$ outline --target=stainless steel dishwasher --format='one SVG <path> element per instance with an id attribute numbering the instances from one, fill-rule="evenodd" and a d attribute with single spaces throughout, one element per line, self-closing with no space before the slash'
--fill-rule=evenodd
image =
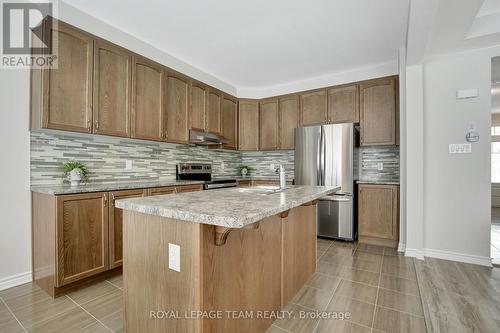
<path id="1" fill-rule="evenodd" d="M 319 200 L 317 210 L 317 228 L 318 236 L 323 237 L 347 240 L 351 241 L 355 239 L 356 233 L 354 222 L 353 210 L 354 206 L 353 201 L 353 197 L 349 195 L 332 195 L 334 196 L 324 197 Z"/>

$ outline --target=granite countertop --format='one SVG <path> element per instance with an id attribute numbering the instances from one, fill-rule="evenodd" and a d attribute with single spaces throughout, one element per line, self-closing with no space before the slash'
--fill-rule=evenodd
<path id="1" fill-rule="evenodd" d="M 358 180 L 357 183 L 359 184 L 363 184 L 388 185 L 400 185 L 400 182 L 398 181 L 393 181 L 375 180 Z"/>
<path id="2" fill-rule="evenodd" d="M 173 179 L 175 180 L 153 180 L 131 181 L 120 181 L 105 183 L 92 183 L 92 182 L 73 187 L 68 184 L 56 185 L 46 185 L 32 186 L 30 191 L 41 193 L 55 195 L 84 193 L 97 192 L 101 192 L 119 190 L 133 189 L 150 188 L 168 186 L 176 186 L 196 184 L 203 184 L 203 181 L 181 181 Z"/>
<path id="3" fill-rule="evenodd" d="M 199 223 L 234 228 L 241 228 L 245 226 L 319 198 L 336 191 L 339 187 L 325 186 L 288 186 L 285 191 L 274 193 L 250 192 L 245 189 L 235 188 L 196 192 L 182 193 L 149 197 L 117 200 L 115 206 L 126 210 L 169 218 Z"/>

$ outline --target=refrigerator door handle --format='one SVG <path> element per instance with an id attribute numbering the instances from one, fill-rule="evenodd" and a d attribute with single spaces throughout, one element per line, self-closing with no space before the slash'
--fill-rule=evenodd
<path id="1" fill-rule="evenodd" d="M 321 128 L 320 140 L 319 155 L 319 159 L 320 178 L 319 176 L 320 185 L 324 186 L 325 184 L 325 160 L 326 158 L 325 153 L 326 155 L 325 148 L 325 137 L 324 128 L 322 125 Z"/>
<path id="2" fill-rule="evenodd" d="M 323 132 L 322 131 L 322 127 L 320 127 L 320 133 L 317 144 L 318 144 L 317 164 L 317 184 L 314 185 L 321 185 L 322 183 L 322 175 L 321 156 L 321 152 L 322 136 Z"/>

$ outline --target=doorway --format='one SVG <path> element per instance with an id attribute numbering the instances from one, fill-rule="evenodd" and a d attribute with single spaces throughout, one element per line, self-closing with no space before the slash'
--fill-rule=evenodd
<path id="1" fill-rule="evenodd" d="M 491 77 L 491 92 L 492 99 L 491 101 L 492 110 L 491 146 L 491 251 L 492 263 L 495 265 L 500 265 L 500 57 L 492 58 Z"/>

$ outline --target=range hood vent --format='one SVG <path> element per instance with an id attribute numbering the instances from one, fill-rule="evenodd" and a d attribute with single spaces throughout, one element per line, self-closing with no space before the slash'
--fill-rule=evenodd
<path id="1" fill-rule="evenodd" d="M 226 144 L 228 143 L 228 140 L 222 136 L 219 135 L 211 132 L 207 132 L 195 130 L 190 130 L 190 143 L 198 145 L 210 146 Z"/>

